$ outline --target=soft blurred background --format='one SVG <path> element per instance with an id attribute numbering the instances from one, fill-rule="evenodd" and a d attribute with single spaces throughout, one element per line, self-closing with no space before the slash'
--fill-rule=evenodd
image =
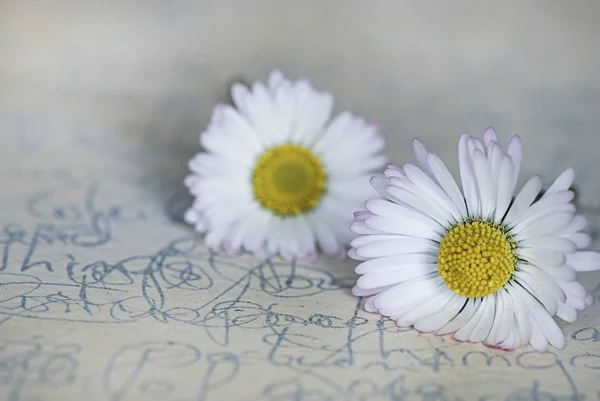
<path id="1" fill-rule="evenodd" d="M 309 77 L 317 88 L 331 91 L 336 99 L 336 111 L 348 109 L 378 122 L 389 141 L 388 155 L 397 162 L 413 161 L 411 139 L 418 135 L 456 171 L 456 140 L 462 131 L 480 135 L 487 126 L 494 126 L 506 144 L 510 135 L 520 134 L 525 142 L 524 174 L 542 174 L 547 183 L 568 166 L 578 168 L 579 201 L 588 208 L 600 207 L 598 167 L 600 111 L 600 1 L 486 1 L 230 0 L 198 1 L 12 1 L 0 1 L 0 166 L 8 170 L 18 162 L 41 168 L 52 164 L 73 172 L 83 165 L 99 174 L 113 174 L 143 183 L 160 203 L 178 189 L 187 169 L 186 162 L 198 149 L 198 135 L 207 124 L 214 103 L 228 100 L 228 88 L 234 80 L 264 80 L 271 69 L 278 66 L 289 78 Z"/>

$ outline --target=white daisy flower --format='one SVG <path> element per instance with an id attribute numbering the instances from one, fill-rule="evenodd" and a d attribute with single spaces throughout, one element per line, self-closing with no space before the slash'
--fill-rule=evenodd
<path id="1" fill-rule="evenodd" d="M 224 248 L 228 251 L 246 250 L 261 258 L 278 254 L 286 258 L 314 258 L 318 248 L 328 255 L 345 256 L 349 241 L 355 236 L 348 229 L 354 212 L 373 192 L 369 180 L 375 169 L 382 169 L 388 160 L 380 153 L 384 146 L 384 141 L 376 126 L 348 112 L 343 112 L 331 119 L 333 100 L 332 94 L 315 90 L 307 80 L 290 81 L 275 69 L 269 76 L 267 85 L 256 81 L 250 90 L 239 83 L 232 86 L 231 93 L 235 107 L 223 104 L 215 107 L 210 125 L 199 137 L 205 151 L 199 153 L 188 163 L 192 174 L 185 178 L 185 184 L 195 200 L 183 218 L 197 230 L 205 234 L 205 244 L 212 248 Z"/>
<path id="2" fill-rule="evenodd" d="M 574 179 L 574 169 L 568 169 L 541 195 L 542 181 L 537 175 L 530 179 L 514 196 L 522 157 L 522 144 L 518 135 L 512 138 L 505 152 L 498 143 L 496 134 L 492 128 L 485 131 L 482 140 L 463 133 L 459 141 L 458 154 L 462 191 L 438 156 L 428 152 L 420 140 L 414 139 L 414 150 L 418 165 L 389 165 L 382 176 L 373 176 L 371 183 L 381 196 L 365 202 L 366 211 L 357 212 L 350 229 L 361 236 L 352 240 L 349 256 L 362 262 L 355 269 L 360 276 L 353 290 L 354 295 L 364 298 L 364 309 L 392 318 L 399 326 L 442 335 L 452 333 L 458 341 L 482 342 L 489 346 L 510 349 L 529 344 L 539 351 L 546 351 L 549 344 L 558 349 L 564 348 L 565 339 L 552 316 L 557 316 L 567 322 L 576 321 L 577 313 L 593 303 L 593 298 L 576 279 L 576 272 L 600 270 L 600 253 L 583 250 L 591 244 L 591 237 L 583 232 L 587 220 L 577 213 L 573 203 L 574 193 L 569 189 Z"/>

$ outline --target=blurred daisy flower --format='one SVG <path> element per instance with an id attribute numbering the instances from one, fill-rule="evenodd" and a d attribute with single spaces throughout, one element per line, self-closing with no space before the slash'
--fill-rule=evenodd
<path id="1" fill-rule="evenodd" d="M 549 344 L 558 349 L 564 348 L 565 338 L 552 316 L 557 316 L 567 322 L 575 322 L 577 313 L 593 303 L 593 298 L 576 279 L 576 272 L 600 270 L 600 253 L 583 250 L 591 244 L 591 237 L 583 232 L 587 220 L 577 213 L 573 203 L 574 193 L 569 189 L 574 179 L 574 169 L 565 170 L 542 194 L 542 179 L 535 175 L 515 192 L 522 156 L 522 144 L 518 135 L 511 139 L 506 151 L 500 146 L 495 131 L 489 128 L 481 139 L 462 134 L 457 148 L 462 191 L 440 158 L 427 150 L 417 138 L 413 142 L 418 166 L 407 164 L 402 167 L 390 164 L 382 176 L 372 177 L 371 184 L 381 195 L 365 202 L 366 210 L 357 212 L 350 229 L 360 235 L 351 242 L 350 257 L 362 261 L 355 269 L 360 276 L 353 290 L 354 295 L 364 298 L 364 309 L 389 317 L 402 327 L 412 326 L 418 330 L 442 335 L 452 333 L 458 341 L 482 342 L 486 345 L 510 350 L 530 344 L 538 351 L 546 351 Z"/>
<path id="2" fill-rule="evenodd" d="M 314 258 L 318 248 L 328 255 L 345 256 L 349 241 L 355 236 L 348 229 L 354 212 L 363 204 L 365 198 L 375 193 L 368 182 L 375 170 L 383 168 L 388 160 L 380 153 L 385 142 L 375 126 L 348 112 L 343 112 L 331 119 L 333 101 L 332 94 L 315 90 L 307 80 L 289 81 L 277 69 L 270 73 L 267 84 L 255 82 L 250 89 L 236 82 L 231 89 L 234 106 L 222 104 L 215 107 L 209 127 L 199 136 L 203 150 L 188 163 L 192 174 L 185 178 L 185 184 L 195 201 L 183 218 L 199 232 L 205 233 L 206 246 L 233 252 L 244 249 L 262 258 L 278 254 L 285 258 Z"/>

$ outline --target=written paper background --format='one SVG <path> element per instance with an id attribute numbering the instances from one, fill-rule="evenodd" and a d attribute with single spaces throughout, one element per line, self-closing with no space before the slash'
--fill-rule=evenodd
<path id="1" fill-rule="evenodd" d="M 355 262 L 321 258 L 315 263 L 290 263 L 277 259 L 261 264 L 246 256 L 211 253 L 179 218 L 189 201 L 181 185 L 188 159 L 197 151 L 197 136 L 208 120 L 213 103 L 227 100 L 226 89 L 235 78 L 263 79 L 274 65 L 293 77 L 308 75 L 316 85 L 334 91 L 339 108 L 350 108 L 380 122 L 389 141 L 392 160 L 413 162 L 409 141 L 418 134 L 451 166 L 456 166 L 456 141 L 461 131 L 478 132 L 493 124 L 501 134 L 521 133 L 525 141 L 524 176 L 542 169 L 546 183 L 570 164 L 578 167 L 579 198 L 599 250 L 597 231 L 600 221 L 597 151 L 599 53 L 595 46 L 597 5 L 593 2 L 570 5 L 550 1 L 539 7 L 512 2 L 477 7 L 437 2 L 306 2 L 233 1 L 129 2 L 5 2 L 0 6 L 0 399 L 13 401 L 120 400 L 284 401 L 457 400 L 600 400 L 600 305 L 587 310 L 574 325 L 560 324 L 567 339 L 566 350 L 540 354 L 528 348 L 505 352 L 394 327 L 392 322 L 361 310 L 351 291 Z M 600 299 L 600 274 L 581 275 L 584 285 Z"/>

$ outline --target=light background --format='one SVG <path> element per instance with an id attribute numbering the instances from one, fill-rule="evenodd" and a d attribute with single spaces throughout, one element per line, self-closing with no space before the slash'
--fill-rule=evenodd
<path id="1" fill-rule="evenodd" d="M 33 159 L 56 157 L 62 164 L 98 163 L 98 169 L 110 169 L 110 156 L 127 158 L 150 175 L 161 196 L 185 176 L 187 160 L 198 149 L 197 136 L 207 123 L 214 103 L 227 100 L 229 85 L 235 80 L 264 80 L 271 69 L 279 66 L 290 78 L 309 77 L 316 87 L 333 92 L 337 110 L 349 109 L 379 123 L 389 142 L 387 152 L 395 163 L 412 162 L 411 138 L 418 136 L 456 170 L 456 140 L 462 131 L 480 135 L 487 126 L 495 127 L 506 144 L 509 135 L 520 134 L 525 141 L 524 175 L 542 174 L 547 183 L 568 166 L 577 167 L 580 202 L 595 207 L 600 205 L 597 154 L 600 149 L 599 129 L 600 83 L 600 1 L 357 1 L 280 1 L 241 0 L 189 1 L 5 1 L 0 2 L 0 128 L 5 150 L 12 145 L 26 146 Z M 83 150 L 80 154 L 63 156 L 73 142 Z M 159 167 L 150 154 L 162 156 L 163 162 Z"/>

